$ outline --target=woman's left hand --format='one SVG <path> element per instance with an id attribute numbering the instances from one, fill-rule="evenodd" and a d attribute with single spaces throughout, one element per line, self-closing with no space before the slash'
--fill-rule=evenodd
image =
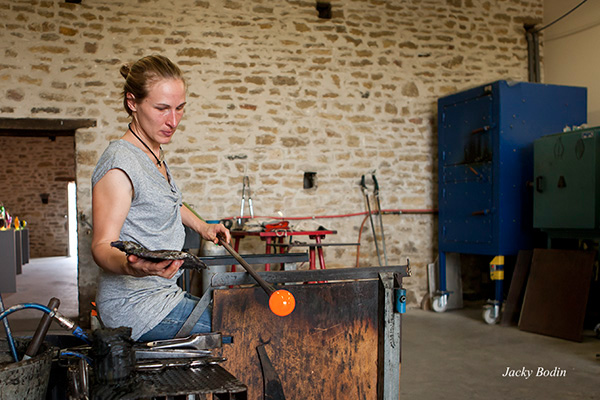
<path id="1" fill-rule="evenodd" d="M 223 237 L 228 244 L 231 239 L 231 235 L 229 230 L 222 224 L 218 224 L 207 224 L 206 230 L 201 234 L 204 239 L 211 241 L 216 244 L 219 242 L 218 237 L 219 236 Z"/>

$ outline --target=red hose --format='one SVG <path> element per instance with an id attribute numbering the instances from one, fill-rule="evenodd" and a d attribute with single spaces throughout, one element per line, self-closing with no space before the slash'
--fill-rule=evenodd
<path id="1" fill-rule="evenodd" d="M 286 220 L 302 220 L 321 219 L 342 218 L 358 216 L 363 215 L 368 215 L 368 211 L 363 211 L 363 212 L 335 215 L 314 216 L 304 217 L 293 217 L 271 216 L 254 216 L 254 219 L 261 218 L 265 219 Z M 439 211 L 435 209 L 386 209 L 380 211 L 384 214 L 434 214 Z M 247 216 L 238 216 L 236 217 L 228 217 L 222 219 L 230 220 L 242 218 L 250 218 Z"/>

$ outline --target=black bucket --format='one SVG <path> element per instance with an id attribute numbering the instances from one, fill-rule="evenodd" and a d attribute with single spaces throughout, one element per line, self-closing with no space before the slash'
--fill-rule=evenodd
<path id="1" fill-rule="evenodd" d="M 0 339 L 0 400 L 28 399 L 35 400 L 44 400 L 46 396 L 53 356 L 55 351 L 54 347 L 43 344 L 36 356 L 24 361 L 15 362 L 9 349 L 8 342 L 4 339 Z M 26 349 L 27 342 L 16 339 L 17 341 L 17 352 L 21 358 Z"/>

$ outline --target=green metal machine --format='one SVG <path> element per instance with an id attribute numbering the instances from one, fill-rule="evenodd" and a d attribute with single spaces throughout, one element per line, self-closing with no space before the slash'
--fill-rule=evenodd
<path id="1" fill-rule="evenodd" d="M 600 127 L 581 129 L 545 136 L 534 141 L 534 199 L 533 226 L 547 232 L 549 237 L 595 238 L 600 236 Z"/>

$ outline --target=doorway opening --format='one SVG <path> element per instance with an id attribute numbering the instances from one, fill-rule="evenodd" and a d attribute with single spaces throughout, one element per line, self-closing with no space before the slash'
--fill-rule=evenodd
<path id="1" fill-rule="evenodd" d="M 0 118 L 0 148 L 6 150 L 0 158 L 0 168 L 4 171 L 12 171 L 2 175 L 1 186 L 12 189 L 1 192 L 3 202 L 10 205 L 11 212 L 26 219 L 30 238 L 31 262 L 23 267 L 23 273 L 17 277 L 17 292 L 7 296 L 10 303 L 36 302 L 46 304 L 51 297 L 61 298 L 61 312 L 69 317 L 88 316 L 90 305 L 79 305 L 79 297 L 90 297 L 85 293 L 81 293 L 78 284 L 78 259 L 75 169 L 76 158 L 75 147 L 75 134 L 78 129 L 95 127 L 97 121 L 90 119 L 32 118 Z M 38 316 L 32 323 L 34 330 L 39 320 Z"/>
<path id="2" fill-rule="evenodd" d="M 69 241 L 68 256 L 77 258 L 78 253 L 77 252 L 78 241 L 77 232 L 77 225 L 76 196 L 76 183 L 73 181 L 69 182 L 67 187 L 68 197 L 68 229 Z"/>

